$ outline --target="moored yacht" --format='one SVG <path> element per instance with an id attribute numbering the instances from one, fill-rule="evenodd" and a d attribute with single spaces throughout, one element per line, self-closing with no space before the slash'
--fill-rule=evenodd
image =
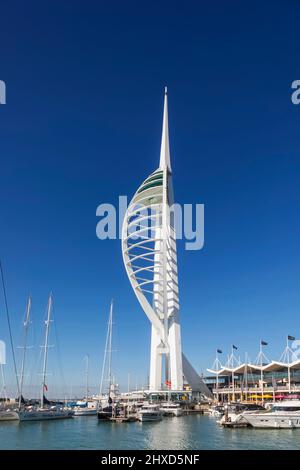
<path id="1" fill-rule="evenodd" d="M 162 419 L 162 412 L 158 405 L 150 404 L 146 404 L 142 406 L 142 407 L 138 412 L 137 416 L 139 421 L 144 422 L 154 421 L 158 421 Z"/>
<path id="2" fill-rule="evenodd" d="M 91 400 L 87 397 L 89 397 L 89 355 L 86 355 L 85 360 L 86 358 L 86 373 L 85 371 L 86 379 L 86 393 L 85 395 L 86 399 L 81 401 L 78 401 L 73 408 L 74 416 L 78 417 L 79 416 L 92 416 L 97 415 L 99 401 Z"/>
<path id="3" fill-rule="evenodd" d="M 246 421 L 245 416 L 249 413 L 265 412 L 266 411 L 263 406 L 252 403 L 231 403 L 224 406 L 224 413 L 222 417 L 218 423 L 221 425 L 228 425 L 229 423 L 234 424 L 248 424 L 248 421 Z"/>
<path id="4" fill-rule="evenodd" d="M 112 351 L 113 329 L 113 301 L 112 299 L 110 306 L 109 318 L 108 325 L 104 355 L 101 378 L 100 389 L 99 398 L 98 396 L 99 407 L 97 413 L 98 419 L 102 421 L 110 421 L 115 417 L 119 416 L 120 411 L 118 403 L 119 402 L 118 397 L 118 386 L 113 383 L 112 366 Z M 107 395 L 102 394 L 106 371 L 107 371 L 108 391 Z"/>
<path id="5" fill-rule="evenodd" d="M 98 410 L 97 415 L 99 420 L 104 421 L 108 421 L 112 418 L 113 414 L 113 406 L 111 405 L 107 405 L 109 406 L 102 407 L 102 408 Z"/>
<path id="6" fill-rule="evenodd" d="M 252 427 L 259 428 L 274 428 L 278 429 L 285 428 L 300 428 L 300 400 L 288 400 L 276 403 L 275 403 L 270 410 L 259 412 L 250 412 L 242 413 L 243 417 Z"/>
<path id="7" fill-rule="evenodd" d="M 18 420 L 19 418 L 19 416 L 17 412 L 9 409 L 5 409 L 7 410 L 0 410 L 0 421 L 7 421 Z"/>
<path id="8" fill-rule="evenodd" d="M 97 415 L 98 408 L 98 404 L 95 402 L 80 402 L 82 403 L 77 403 L 77 405 L 73 408 L 74 416 L 90 416 Z"/>
<path id="9" fill-rule="evenodd" d="M 44 395 L 44 391 L 48 389 L 46 382 L 47 371 L 48 355 L 48 348 L 49 336 L 51 320 L 52 304 L 52 295 L 51 293 L 48 300 L 47 311 L 47 317 L 45 323 L 45 337 L 43 363 L 42 377 L 41 390 L 41 395 L 40 406 L 31 406 L 22 408 L 19 406 L 18 414 L 20 421 L 26 421 L 49 420 L 57 419 L 70 418 L 73 416 L 73 412 L 70 408 L 59 405 L 51 406 L 51 404 Z"/>
<path id="10" fill-rule="evenodd" d="M 21 410 L 18 412 L 20 421 L 34 421 L 47 420 L 60 419 L 73 418 L 73 411 L 68 408 L 53 406 L 51 407 L 44 408 L 36 407 L 29 407 L 24 410 Z"/>
<path id="11" fill-rule="evenodd" d="M 182 416 L 183 412 L 182 409 L 179 404 L 170 402 L 165 402 L 167 403 L 163 403 L 160 407 L 160 410 L 164 416 L 174 416 L 179 417 L 177 416 Z"/>
<path id="12" fill-rule="evenodd" d="M 97 415 L 99 420 L 104 421 L 110 421 L 114 418 L 118 418 L 123 411 L 123 409 L 117 403 L 112 403 L 105 406 L 103 407 L 97 411 Z"/>
<path id="13" fill-rule="evenodd" d="M 211 406 L 208 411 L 211 417 L 219 418 L 223 416 L 225 412 L 224 406 L 218 405 L 213 405 L 215 406 Z"/>

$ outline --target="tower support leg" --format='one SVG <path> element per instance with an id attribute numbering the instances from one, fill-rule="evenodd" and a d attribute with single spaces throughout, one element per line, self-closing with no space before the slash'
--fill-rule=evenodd
<path id="1" fill-rule="evenodd" d="M 162 372 L 162 355 L 159 351 L 159 347 L 161 343 L 160 337 L 153 325 L 152 324 L 151 337 L 151 346 L 150 369 L 150 377 L 149 390 L 161 390 Z"/>
<path id="2" fill-rule="evenodd" d="M 168 339 L 170 354 L 170 370 L 171 390 L 183 390 L 183 375 L 182 360 L 181 339 L 181 335 L 180 326 L 174 317 L 169 329 Z"/>

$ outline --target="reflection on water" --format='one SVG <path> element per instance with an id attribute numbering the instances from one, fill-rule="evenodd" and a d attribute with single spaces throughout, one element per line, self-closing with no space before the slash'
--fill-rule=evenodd
<path id="1" fill-rule="evenodd" d="M 162 422 L 156 423 L 156 426 L 150 426 L 152 425 L 144 426 L 148 423 L 140 423 L 144 437 L 144 444 L 147 449 L 157 449 L 161 448 L 168 449 L 191 449 L 192 431 L 189 419 L 180 417 L 177 418 L 167 418 Z"/>
<path id="2" fill-rule="evenodd" d="M 234 429 L 224 429 L 218 426 L 214 418 L 207 416 L 192 415 L 184 417 L 167 418 L 160 422 L 154 423 L 128 423 L 124 424 L 99 422 L 96 417 L 82 417 L 74 419 L 48 422 L 0 422 L 0 449 L 123 449 L 193 449 L 197 450 L 206 449 L 300 449 L 300 429 L 264 430 L 250 428 Z"/>

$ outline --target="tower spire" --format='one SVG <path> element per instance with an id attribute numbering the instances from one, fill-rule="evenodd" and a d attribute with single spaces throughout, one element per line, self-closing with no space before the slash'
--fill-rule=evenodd
<path id="1" fill-rule="evenodd" d="M 170 172 L 171 170 L 170 156 L 169 141 L 168 118 L 168 104 L 167 91 L 167 87 L 165 87 L 164 104 L 163 120 L 162 133 L 161 145 L 160 158 L 160 166 L 159 164 L 160 169 L 168 168 Z"/>

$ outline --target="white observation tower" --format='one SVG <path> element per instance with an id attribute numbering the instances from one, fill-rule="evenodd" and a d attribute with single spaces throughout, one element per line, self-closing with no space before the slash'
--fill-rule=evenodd
<path id="1" fill-rule="evenodd" d="M 191 386 L 208 395 L 209 391 L 193 368 L 182 354 L 181 343 L 181 333 L 179 315 L 179 300 L 176 247 L 176 235 L 174 225 L 174 217 L 170 208 L 173 204 L 172 172 L 170 158 L 168 120 L 167 88 L 165 90 L 162 134 L 159 167 L 145 179 L 134 195 L 125 214 L 122 231 L 122 250 L 125 267 L 132 287 L 144 311 L 151 323 L 151 351 L 149 389 L 153 391 L 167 387 L 172 390 L 183 390 L 183 375 Z"/>

